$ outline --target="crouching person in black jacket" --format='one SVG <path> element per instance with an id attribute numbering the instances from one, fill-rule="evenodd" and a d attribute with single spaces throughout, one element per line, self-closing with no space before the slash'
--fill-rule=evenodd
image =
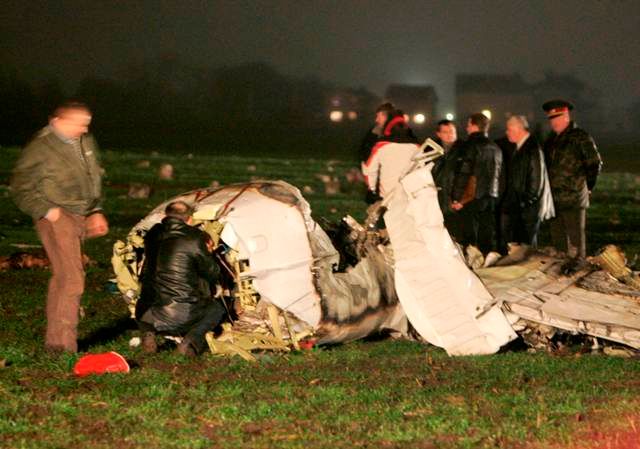
<path id="1" fill-rule="evenodd" d="M 155 339 L 156 333 L 180 336 L 184 337 L 176 350 L 183 355 L 192 356 L 203 352 L 206 347 L 205 334 L 219 324 L 225 315 L 225 308 L 220 301 L 212 299 L 211 291 L 220 275 L 220 270 L 213 256 L 213 245 L 208 235 L 199 229 L 190 226 L 193 210 L 186 202 L 176 201 L 169 204 L 165 210 L 165 218 L 149 230 L 145 237 L 145 262 L 142 274 L 141 296 L 136 305 L 136 318 L 143 333 L 142 344 L 144 352 L 155 352 L 157 348 Z"/>

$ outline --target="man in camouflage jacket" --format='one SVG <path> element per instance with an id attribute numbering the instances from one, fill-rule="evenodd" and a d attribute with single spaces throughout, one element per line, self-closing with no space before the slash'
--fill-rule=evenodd
<path id="1" fill-rule="evenodd" d="M 52 275 L 48 289 L 46 309 L 47 322 L 45 346 L 48 350 L 77 352 L 77 329 L 80 299 L 84 289 L 84 274 L 81 245 L 84 238 L 107 234 L 108 228 L 107 222 L 101 212 L 101 169 L 98 163 L 96 142 L 87 132 L 91 117 L 88 108 L 83 104 L 69 102 L 57 108 L 49 122 L 24 149 L 14 169 L 11 184 L 12 195 L 19 208 L 33 218 L 38 234 L 50 260 Z"/>
<path id="2" fill-rule="evenodd" d="M 585 131 L 577 127 L 570 117 L 570 111 L 574 106 L 565 100 L 552 100 L 542 105 L 548 117 L 552 132 L 545 142 L 544 151 L 556 213 L 556 218 L 551 221 L 551 235 L 554 246 L 560 250 L 566 251 L 567 255 L 580 263 L 585 260 L 586 252 L 585 226 L 586 222 L 586 210 L 589 205 L 589 196 L 595 185 L 602 166 L 602 160 L 592 137 Z"/>

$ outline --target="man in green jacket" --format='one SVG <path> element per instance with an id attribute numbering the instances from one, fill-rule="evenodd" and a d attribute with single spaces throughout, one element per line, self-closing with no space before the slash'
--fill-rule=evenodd
<path id="1" fill-rule="evenodd" d="M 45 349 L 52 351 L 77 352 L 77 329 L 80 300 L 84 290 L 84 272 L 81 247 L 83 239 L 104 235 L 108 232 L 108 225 L 101 208 L 101 168 L 98 163 L 96 142 L 87 132 L 92 117 L 87 105 L 68 101 L 57 108 L 50 119 L 49 125 L 42 129 L 24 149 L 14 169 L 11 181 L 11 188 L 14 200 L 20 209 L 31 216 L 51 264 L 52 276 L 49 283 L 46 307 L 47 326 L 45 340 Z"/>
<path id="2" fill-rule="evenodd" d="M 586 225 L 586 210 L 589 206 L 589 200 L 602 166 L 602 160 L 592 137 L 571 120 L 570 112 L 574 105 L 562 99 L 547 101 L 543 106 L 549 122 L 552 132 L 544 144 L 544 153 L 557 217 L 550 222 L 551 235 L 554 246 L 568 255 L 571 259 L 565 271 L 571 272 L 585 265 L 586 249 L 585 229 Z"/>

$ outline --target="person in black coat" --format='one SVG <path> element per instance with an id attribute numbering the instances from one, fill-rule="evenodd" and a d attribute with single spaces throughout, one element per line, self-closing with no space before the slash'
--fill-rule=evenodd
<path id="1" fill-rule="evenodd" d="M 390 114 L 394 112 L 396 108 L 392 103 L 387 102 L 377 106 L 375 117 L 375 124 L 368 130 L 361 143 L 360 148 L 360 158 L 362 163 L 366 163 L 370 155 L 373 148 L 380 139 L 383 134 L 384 127 L 388 120 Z"/>
<path id="2" fill-rule="evenodd" d="M 487 137 L 490 121 L 486 116 L 477 112 L 469 117 L 466 128 L 468 136 L 461 151 L 461 162 L 454 178 L 453 184 L 451 209 L 462 214 L 465 221 L 463 246 L 474 245 L 486 256 L 490 253 L 497 251 L 495 210 L 499 195 L 502 160 L 502 153 L 499 147 Z"/>
<path id="3" fill-rule="evenodd" d="M 514 150 L 507 161 L 505 161 L 506 183 L 505 190 L 501 204 L 501 227 L 505 242 L 513 242 L 536 247 L 538 231 L 540 226 L 540 201 L 542 197 L 546 172 L 542 150 L 534 136 L 530 134 L 527 119 L 523 116 L 513 116 L 506 122 L 506 132 L 508 140 L 514 145 Z"/>
<path id="4" fill-rule="evenodd" d="M 445 151 L 444 155 L 436 160 L 432 169 L 432 174 L 436 185 L 438 189 L 438 198 L 441 210 L 443 214 L 444 224 L 452 238 L 458 242 L 462 242 L 463 238 L 463 227 L 464 223 L 461 218 L 461 214 L 451 209 L 453 183 L 455 175 L 461 162 L 461 157 L 463 145 L 457 138 L 457 131 L 454 121 L 444 119 L 437 123 L 435 142 L 442 146 Z"/>
<path id="5" fill-rule="evenodd" d="M 145 237 L 145 263 L 143 268 L 141 294 L 136 306 L 136 317 L 143 334 L 143 349 L 147 352 L 155 352 L 157 348 L 155 341 L 156 333 L 185 336 L 178 346 L 178 352 L 187 355 L 194 355 L 203 351 L 206 346 L 205 334 L 219 324 L 225 315 L 225 308 L 220 302 L 211 298 L 211 291 L 220 275 L 220 270 L 212 255 L 213 245 L 209 236 L 201 230 L 190 226 L 192 209 L 189 205 L 182 201 L 174 201 L 166 207 L 164 219 L 149 230 Z"/>

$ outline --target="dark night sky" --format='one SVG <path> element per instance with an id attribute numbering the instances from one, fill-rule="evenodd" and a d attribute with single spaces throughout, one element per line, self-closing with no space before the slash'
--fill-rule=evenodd
<path id="1" fill-rule="evenodd" d="M 32 77 L 34 73 L 49 73 L 59 76 L 71 86 L 86 74 L 111 76 L 131 62 L 170 54 L 205 67 L 259 61 L 267 62 L 283 73 L 298 76 L 315 75 L 321 79 L 355 87 L 362 85 L 381 95 L 389 82 L 426 83 L 435 85 L 444 109 L 453 105 L 453 79 L 457 72 L 520 73 L 529 81 L 539 81 L 546 70 L 572 73 L 602 91 L 604 102 L 609 105 L 626 105 L 640 96 L 640 1 L 547 0 L 533 1 L 411 1 L 405 0 L 383 1 L 133 1 L 5 1 L 0 10 L 0 62 L 15 67 Z"/>

